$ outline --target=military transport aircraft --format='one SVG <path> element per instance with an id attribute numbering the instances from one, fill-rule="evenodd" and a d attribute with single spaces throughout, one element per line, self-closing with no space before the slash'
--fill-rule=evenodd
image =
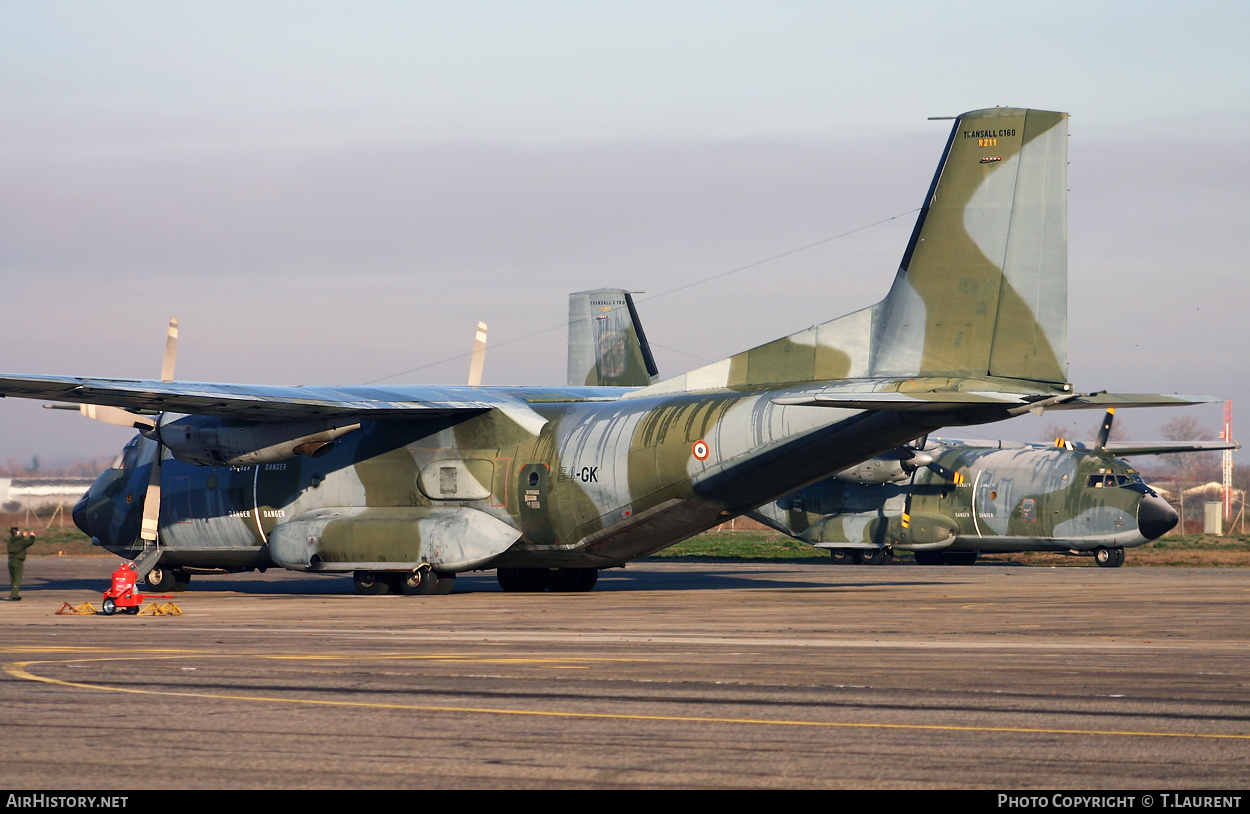
<path id="1" fill-rule="evenodd" d="M 1045 409 L 1194 403 L 1182 397 L 1078 394 L 1066 380 L 1066 218 L 1067 114 L 999 107 L 957 117 L 890 292 L 876 305 L 640 389 L 601 387 L 278 386 L 0 375 L 1 395 L 121 408 L 141 432 L 73 510 L 77 524 L 109 549 L 218 548 L 223 562 L 253 559 L 263 547 L 272 562 L 292 570 L 353 574 L 359 591 L 443 592 L 460 571 L 493 568 L 505 590 L 590 590 L 601 568 L 621 565 L 946 426 L 978 424 Z"/>
<path id="2" fill-rule="evenodd" d="M 1159 443 L 1107 442 L 1114 413 L 1110 410 L 1092 449 L 1058 439 L 1055 447 L 1011 442 L 965 442 L 933 440 L 900 454 L 881 456 L 748 512 L 747 516 L 820 548 L 829 549 L 834 563 L 876 564 L 888 561 L 896 550 L 911 550 L 919 564 L 972 564 L 980 553 L 1047 551 L 1093 557 L 1098 566 L 1117 567 L 1123 563 L 1126 548 L 1138 546 L 1162 536 L 1179 522 L 1177 512 L 1153 490 L 1122 457 L 1239 448 L 1238 444 L 1221 442 Z"/>

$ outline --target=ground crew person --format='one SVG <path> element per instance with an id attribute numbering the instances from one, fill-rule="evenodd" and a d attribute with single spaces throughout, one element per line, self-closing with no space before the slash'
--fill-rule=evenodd
<path id="1" fill-rule="evenodd" d="M 10 594 L 10 601 L 20 601 L 20 586 L 24 569 L 24 564 L 27 554 L 27 549 L 35 543 L 37 538 L 33 536 L 22 536 L 17 527 L 11 527 L 8 543 L 8 563 L 11 587 Z"/>

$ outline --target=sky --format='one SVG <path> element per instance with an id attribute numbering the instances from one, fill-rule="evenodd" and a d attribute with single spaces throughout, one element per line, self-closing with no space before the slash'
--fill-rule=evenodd
<path id="1" fill-rule="evenodd" d="M 605 286 L 633 290 L 663 375 L 679 373 L 876 302 L 888 290 L 951 125 L 928 118 L 999 105 L 1069 111 L 1069 377 L 1078 390 L 1202 394 L 1219 401 L 1190 409 L 1121 411 L 1118 418 L 1133 440 L 1157 440 L 1161 423 L 1188 414 L 1218 432 L 1225 398 L 1250 408 L 1246 265 L 1239 242 L 1250 214 L 1250 59 L 1241 41 L 1250 27 L 1250 4 L 1231 2 L 982 3 L 670 2 L 74 2 L 5 0 L 0 22 L 0 371 L 157 379 L 169 316 L 181 320 L 178 379 L 279 384 L 462 383 L 477 321 L 491 326 L 484 384 L 563 384 L 568 292 Z M 73 460 L 112 455 L 131 433 L 26 401 L 0 401 L 0 460 Z M 1096 431 L 1101 415 L 1054 412 L 977 429 L 983 437 L 1036 441 L 1052 422 L 1081 438 Z"/>

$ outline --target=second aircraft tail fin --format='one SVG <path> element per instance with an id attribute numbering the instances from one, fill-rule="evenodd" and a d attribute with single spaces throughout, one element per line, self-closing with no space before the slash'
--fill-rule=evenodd
<path id="1" fill-rule="evenodd" d="M 571 386 L 646 386 L 656 379 L 657 369 L 630 294 L 622 289 L 600 289 L 569 294 L 568 374 L 567 383 Z"/>

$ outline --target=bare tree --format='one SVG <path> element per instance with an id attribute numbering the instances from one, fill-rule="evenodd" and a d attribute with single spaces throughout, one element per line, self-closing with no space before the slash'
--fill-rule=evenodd
<path id="1" fill-rule="evenodd" d="M 1184 494 L 1186 488 L 1204 480 L 1212 478 L 1217 467 L 1218 455 L 1213 453 L 1178 453 L 1158 456 L 1171 471 L 1179 495 L 1180 533 L 1184 533 L 1186 516 Z M 1161 431 L 1165 438 L 1171 441 L 1192 441 L 1215 440 L 1215 433 L 1191 416 L 1178 416 L 1161 426 Z"/>
<path id="2" fill-rule="evenodd" d="M 1219 454 L 1214 452 L 1180 453 L 1160 456 L 1171 471 L 1174 478 L 1182 482 L 1192 483 L 1215 478 L 1215 473 L 1218 468 Z M 1164 437 L 1171 441 L 1204 441 L 1216 439 L 1216 433 L 1192 416 L 1177 416 L 1161 426 L 1161 431 Z"/>

